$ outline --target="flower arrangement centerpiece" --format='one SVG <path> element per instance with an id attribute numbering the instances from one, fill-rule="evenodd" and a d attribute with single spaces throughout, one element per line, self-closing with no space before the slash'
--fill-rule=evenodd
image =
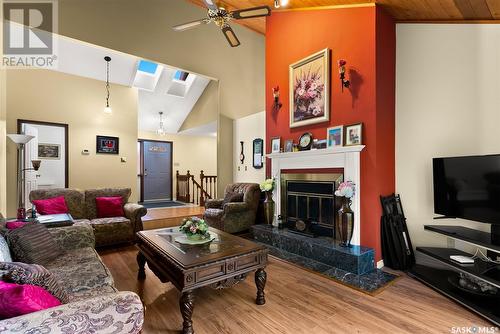
<path id="1" fill-rule="evenodd" d="M 302 120 L 322 116 L 325 111 L 322 102 L 322 97 L 324 93 L 325 86 L 319 69 L 316 71 L 312 71 L 302 72 L 300 76 L 296 78 L 294 85 L 294 103 L 295 107 L 294 116 L 296 120 Z"/>
<path id="2" fill-rule="evenodd" d="M 335 196 L 336 196 L 342 199 L 342 205 L 338 212 L 337 226 L 338 230 L 338 234 L 340 241 L 340 245 L 346 247 L 350 247 L 350 243 L 353 235 L 354 227 L 354 213 L 350 207 L 352 199 L 355 195 L 355 184 L 351 181 L 346 181 L 339 184 L 339 186 L 335 192 Z"/>
<path id="3" fill-rule="evenodd" d="M 188 239 L 197 241 L 198 240 L 204 240 L 210 238 L 209 227 L 206 222 L 202 219 L 197 217 L 187 218 L 183 219 L 182 223 L 179 229 L 186 235 Z"/>
<path id="4" fill-rule="evenodd" d="M 266 198 L 263 204 L 265 220 L 266 225 L 267 224 L 272 224 L 274 220 L 274 217 L 275 203 L 272 197 L 272 193 L 274 189 L 275 185 L 275 179 L 273 178 L 272 178 L 264 180 L 261 184 L 260 182 L 260 190 L 266 194 Z"/>

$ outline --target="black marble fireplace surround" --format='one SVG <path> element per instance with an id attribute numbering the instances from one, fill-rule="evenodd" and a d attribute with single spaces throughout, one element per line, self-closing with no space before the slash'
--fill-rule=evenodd
<path id="1" fill-rule="evenodd" d="M 256 225 L 251 228 L 252 236 L 255 241 L 264 244 L 269 248 L 270 254 L 310 270 L 314 271 L 359 290 L 369 293 L 374 293 L 398 276 L 376 269 L 374 249 L 362 246 L 342 247 L 336 239 L 336 216 L 339 206 L 335 199 L 334 193 L 338 186 L 343 180 L 343 170 L 338 173 L 284 173 L 280 175 L 281 214 L 283 223 L 281 228 L 268 225 Z"/>
<path id="2" fill-rule="evenodd" d="M 374 249 L 361 246 L 341 247 L 337 241 L 327 237 L 310 237 L 291 232 L 287 229 L 279 229 L 270 225 L 254 225 L 251 229 L 253 240 L 267 246 L 270 254 L 304 268 L 314 271 L 346 285 L 370 294 L 375 294 L 399 276 L 394 275 L 375 268 Z"/>

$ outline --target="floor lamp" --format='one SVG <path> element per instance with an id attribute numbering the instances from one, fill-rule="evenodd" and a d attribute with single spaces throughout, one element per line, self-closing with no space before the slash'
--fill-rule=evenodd
<path id="1" fill-rule="evenodd" d="M 25 174 L 24 176 L 26 170 L 38 170 L 40 166 L 41 160 L 32 160 L 33 168 L 24 168 L 24 150 L 25 144 L 31 140 L 36 137 L 31 135 L 17 134 L 8 134 L 7 136 L 16 144 L 17 148 L 18 155 L 17 172 L 17 196 L 18 204 L 17 215 L 17 219 L 26 219 L 26 212 L 24 200 L 24 186 Z"/>

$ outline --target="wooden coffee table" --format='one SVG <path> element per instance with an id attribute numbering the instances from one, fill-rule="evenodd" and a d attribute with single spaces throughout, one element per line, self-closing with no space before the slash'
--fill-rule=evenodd
<path id="1" fill-rule="evenodd" d="M 137 233 L 138 239 L 137 246 L 139 250 L 137 257 L 139 268 L 138 279 L 145 279 L 145 263 L 151 269 L 162 282 L 171 282 L 182 294 L 179 301 L 180 309 L 183 319 L 183 333 L 194 333 L 192 318 L 194 306 L 194 298 L 193 291 L 198 288 L 208 286 L 216 289 L 229 288 L 244 280 L 250 272 L 255 271 L 255 282 L 257 289 L 256 305 L 265 305 L 265 296 L 264 291 L 267 275 L 264 269 L 267 263 L 267 248 L 245 239 L 211 228 L 210 231 L 216 234 L 216 239 L 205 245 L 184 245 L 175 241 L 175 237 L 179 235 L 178 227 L 164 229 L 141 231 Z"/>

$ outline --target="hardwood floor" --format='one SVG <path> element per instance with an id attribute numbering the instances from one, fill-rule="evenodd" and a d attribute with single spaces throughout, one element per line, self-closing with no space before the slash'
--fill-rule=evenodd
<path id="1" fill-rule="evenodd" d="M 166 227 L 170 227 L 180 225 L 182 219 L 186 217 L 197 216 L 202 216 L 204 212 L 204 207 L 198 206 L 185 206 L 181 207 L 155 208 L 148 209 L 147 215 L 142 218 L 144 226 L 144 229 L 153 229 Z"/>
<path id="2" fill-rule="evenodd" d="M 358 292 L 321 276 L 301 269 L 275 258 L 271 258 L 267 269 L 266 304 L 260 307 L 255 304 L 256 287 L 252 275 L 235 287 L 225 290 L 215 290 L 205 288 L 195 291 L 195 303 L 193 319 L 196 333 L 257 333 L 306 333 L 310 334 L 335 333 L 450 333 L 452 327 L 473 326 L 492 326 L 491 324 L 416 281 L 404 275 L 381 293 L 374 297 Z M 141 283 L 137 279 L 136 249 L 131 246 L 118 250 L 109 250 L 101 252 L 104 261 L 111 271 L 118 289 L 135 291 L 140 295 L 146 307 L 146 317 L 143 333 L 178 333 L 182 327 L 182 320 L 178 304 L 180 293 L 169 283 L 162 284 L 153 273 L 147 270 L 147 279 Z"/>

